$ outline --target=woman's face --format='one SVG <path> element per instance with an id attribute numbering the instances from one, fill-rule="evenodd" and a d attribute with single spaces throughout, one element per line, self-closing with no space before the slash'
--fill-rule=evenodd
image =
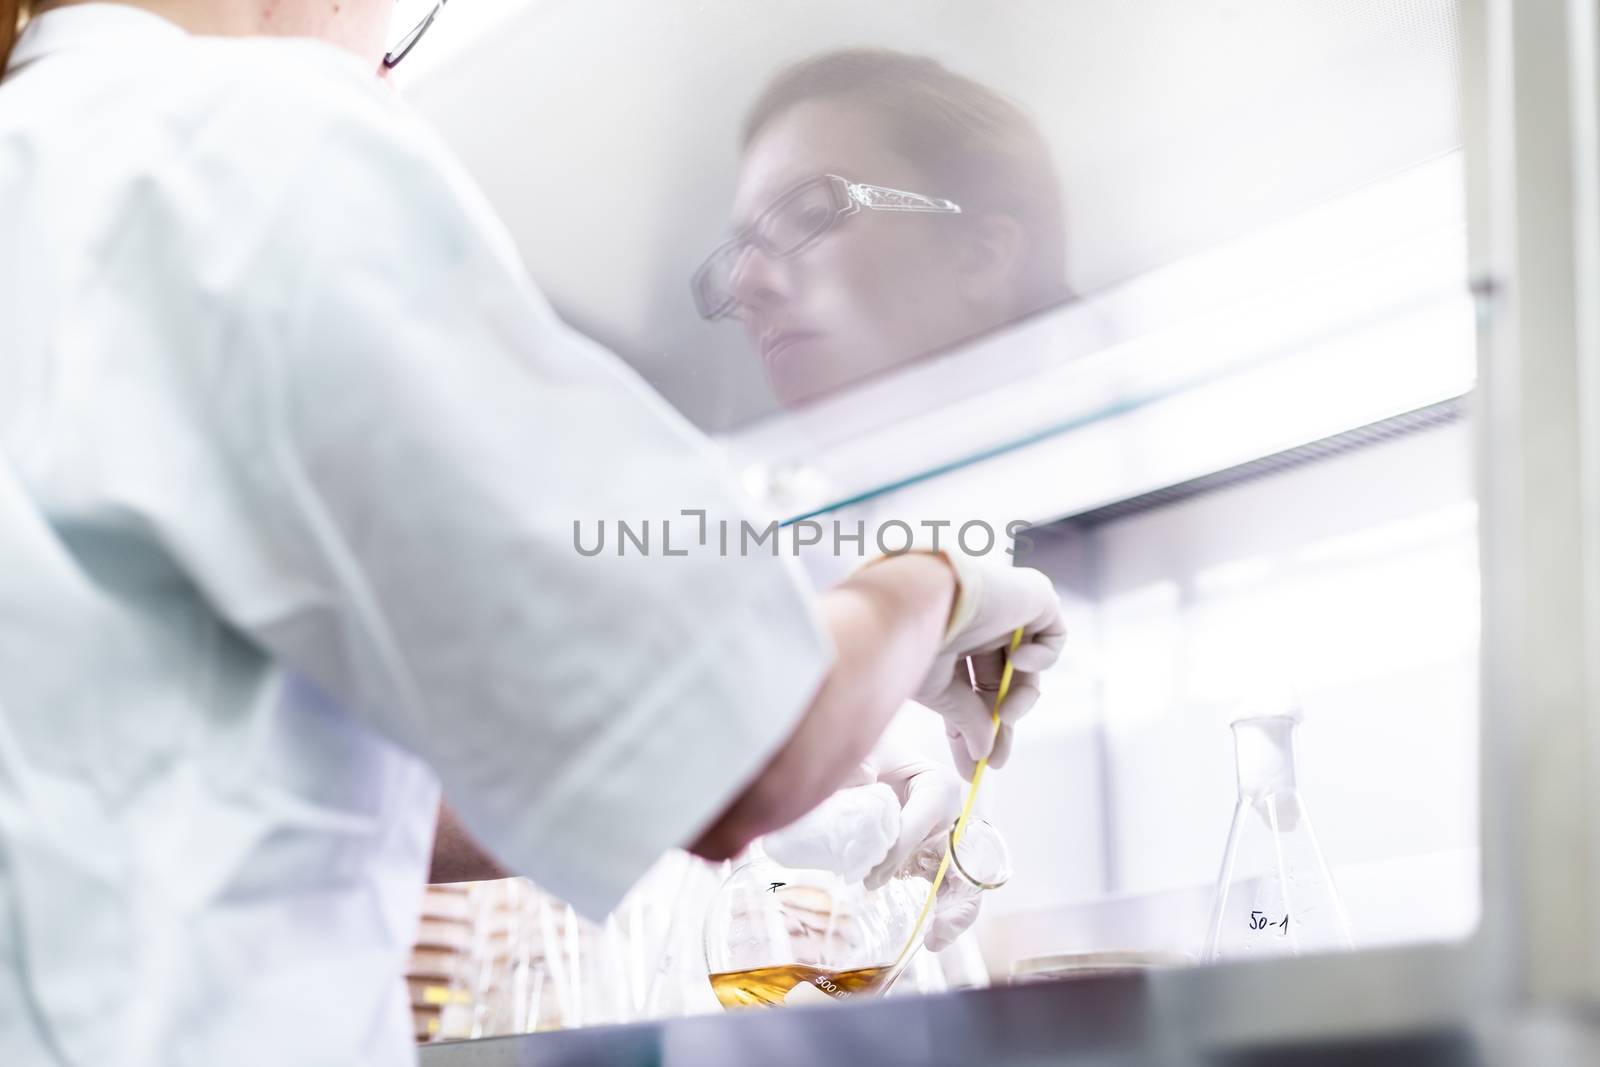
<path id="1" fill-rule="evenodd" d="M 985 325 L 962 290 L 960 254 L 964 216 L 863 210 L 845 218 L 798 255 L 778 260 L 753 247 L 748 250 L 732 283 L 747 331 L 781 403 L 797 404 L 981 330 Z M 742 228 L 796 183 L 830 172 L 852 180 L 945 199 L 947 191 L 934 187 L 911 163 L 891 149 L 876 117 L 835 100 L 806 101 L 778 115 L 759 133 L 744 155 L 733 211 L 734 225 Z"/>

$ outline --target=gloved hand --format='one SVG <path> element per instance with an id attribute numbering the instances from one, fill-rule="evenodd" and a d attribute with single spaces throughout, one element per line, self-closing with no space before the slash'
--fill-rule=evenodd
<path id="1" fill-rule="evenodd" d="M 881 748 L 873 754 L 884 762 L 876 766 L 877 784 L 891 790 L 896 800 L 898 817 L 895 836 L 863 881 L 869 890 L 878 888 L 892 877 L 925 846 L 936 846 L 940 853 L 951 829 L 959 816 L 964 798 L 963 782 L 950 767 L 917 758 L 910 753 L 884 752 Z"/>
<path id="2" fill-rule="evenodd" d="M 873 753 L 873 761 L 863 764 L 852 781 L 872 780 L 870 784 L 842 788 L 799 821 L 763 837 L 764 850 L 774 859 L 785 866 L 828 869 L 849 881 L 863 880 L 868 890 L 879 888 L 902 870 L 932 878 L 964 799 L 964 784 L 950 767 L 919 759 L 886 743 Z M 978 914 L 980 893 L 963 893 L 949 874 L 938 895 L 928 931 L 927 946 L 935 952 L 949 944 L 972 924 Z"/>
<path id="3" fill-rule="evenodd" d="M 984 892 L 962 880 L 952 865 L 938 889 L 924 944 L 929 951 L 937 952 L 948 946 L 970 927 L 978 915 Z M 922 876 L 931 882 L 942 859 L 948 840 L 948 830 L 935 841 L 930 841 L 917 851 L 904 869 L 905 873 Z"/>
<path id="4" fill-rule="evenodd" d="M 942 649 L 912 699 L 943 716 L 957 767 L 970 779 L 977 761 L 987 755 L 990 767 L 1001 768 L 1009 755 L 1014 724 L 1039 699 L 1038 674 L 1057 660 L 1067 636 L 1058 598 L 1049 577 L 1032 568 L 1007 567 L 979 561 L 958 552 L 944 552 L 959 582 L 956 599 Z M 1013 631 L 1023 628 L 1022 644 L 1011 655 L 1014 671 L 1007 697 L 999 709 L 1001 727 L 995 735 L 992 712 Z"/>
<path id="5" fill-rule="evenodd" d="M 911 757 L 879 768 L 879 784 L 891 787 L 900 803 L 899 833 L 882 861 L 868 875 L 864 883 L 869 890 L 877 888 L 899 873 L 910 873 L 932 879 L 947 846 L 950 832 L 961 812 L 965 796 L 964 784 L 951 767 Z M 924 945 L 932 952 L 948 946 L 976 920 L 981 902 L 981 891 L 966 892 L 957 882 L 950 870 L 938 890 Z"/>
<path id="6" fill-rule="evenodd" d="M 830 870 L 847 882 L 860 882 L 879 866 L 898 841 L 901 822 L 900 805 L 892 789 L 886 784 L 874 783 L 841 788 L 801 818 L 783 828 L 764 835 L 761 846 L 772 859 L 789 868 Z"/>

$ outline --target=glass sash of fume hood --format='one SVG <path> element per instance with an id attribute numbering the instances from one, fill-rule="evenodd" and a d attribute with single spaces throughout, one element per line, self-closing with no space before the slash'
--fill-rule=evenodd
<path id="1" fill-rule="evenodd" d="M 1474 317 L 1468 289 L 1461 158 L 1452 152 L 1291 218 L 1055 308 L 798 411 L 785 412 L 720 437 L 746 486 L 772 517 L 791 522 L 897 493 L 957 495 L 969 509 L 1044 522 L 1211 473 L 1466 394 L 1475 382 Z"/>

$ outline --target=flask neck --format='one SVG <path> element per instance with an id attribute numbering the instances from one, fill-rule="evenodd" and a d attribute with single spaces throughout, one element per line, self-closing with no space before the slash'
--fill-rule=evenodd
<path id="1" fill-rule="evenodd" d="M 1271 795 L 1292 793 L 1297 789 L 1293 737 L 1297 721 L 1289 716 L 1266 716 L 1238 720 L 1232 724 L 1236 750 L 1238 791 L 1241 799 L 1257 799 Z"/>

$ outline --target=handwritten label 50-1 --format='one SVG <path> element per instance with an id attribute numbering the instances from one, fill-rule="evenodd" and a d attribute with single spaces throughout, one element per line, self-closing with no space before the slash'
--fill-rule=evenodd
<path id="1" fill-rule="evenodd" d="M 1286 935 L 1289 927 L 1290 917 L 1286 914 L 1281 920 L 1273 921 L 1261 911 L 1255 909 L 1250 913 L 1249 928 L 1253 931 L 1261 931 L 1271 928 L 1276 928 L 1281 936 Z"/>

